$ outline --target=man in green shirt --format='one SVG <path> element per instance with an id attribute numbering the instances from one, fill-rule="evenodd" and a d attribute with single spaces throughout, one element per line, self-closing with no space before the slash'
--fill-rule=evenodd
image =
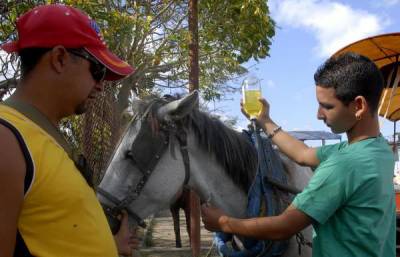
<path id="1" fill-rule="evenodd" d="M 269 104 L 261 98 L 262 108 L 257 118 L 259 124 L 281 151 L 297 163 L 315 168 L 315 172 L 307 187 L 296 197 L 291 205 L 279 216 L 248 219 L 238 219 L 226 216 L 221 210 L 206 205 L 202 206 L 202 217 L 207 229 L 262 239 L 278 240 L 288 238 L 311 224 L 314 228 L 313 247 L 313 257 L 331 257 L 336 256 L 395 257 L 395 209 L 393 181 L 394 158 L 389 146 L 380 133 L 377 113 L 378 105 L 383 86 L 383 80 L 379 70 L 368 58 L 352 53 L 329 59 L 315 72 L 316 94 L 319 105 L 317 116 L 335 133 L 346 133 L 348 141 L 318 148 L 312 148 L 292 137 L 273 122 L 269 115 Z"/>

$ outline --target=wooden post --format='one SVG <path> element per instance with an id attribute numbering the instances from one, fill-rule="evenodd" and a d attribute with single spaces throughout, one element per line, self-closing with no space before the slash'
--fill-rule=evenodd
<path id="1" fill-rule="evenodd" d="M 189 33 L 190 37 L 189 48 L 189 65 L 190 69 L 189 74 L 189 92 L 199 89 L 199 71 L 198 50 L 198 46 L 199 48 L 198 41 L 198 0 L 189 0 L 189 16 L 188 14 L 189 19 L 188 24 L 189 22 Z"/>
<path id="2" fill-rule="evenodd" d="M 200 255 L 200 206 L 200 202 L 199 198 L 195 192 L 191 190 L 190 191 L 190 231 L 191 229 L 190 236 L 190 243 L 193 257 L 199 257 Z"/>
<path id="3" fill-rule="evenodd" d="M 198 41 L 198 0 L 189 0 L 188 17 L 190 41 L 189 44 L 189 92 L 199 89 L 199 72 L 198 49 L 199 48 Z M 192 257 L 200 257 L 200 201 L 198 196 L 192 191 L 190 191 L 190 243 L 192 251 Z"/>

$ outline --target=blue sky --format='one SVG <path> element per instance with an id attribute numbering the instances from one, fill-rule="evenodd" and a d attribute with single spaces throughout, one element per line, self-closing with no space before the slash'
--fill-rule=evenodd
<path id="1" fill-rule="evenodd" d="M 263 95 L 271 104 L 271 117 L 286 130 L 330 130 L 323 123 L 316 118 L 317 106 L 313 76 L 315 71 L 330 55 L 348 44 L 366 37 L 384 33 L 400 31 L 400 0 L 268 0 L 272 18 L 277 22 L 276 34 L 273 39 L 269 57 L 258 62 L 251 61 L 245 64 L 251 72 L 261 79 Z M 208 104 L 211 109 L 216 108 L 222 116 L 238 117 L 237 125 L 242 128 L 246 127 L 247 121 L 240 112 L 239 103 L 241 98 L 240 93 L 227 96 L 228 100 Z M 393 122 L 381 119 L 381 129 L 384 136 L 390 136 L 393 132 Z M 238 87 L 241 83 L 242 79 L 230 82 Z"/>
<path id="2" fill-rule="evenodd" d="M 245 64 L 246 68 L 251 66 L 250 71 L 261 79 L 263 95 L 271 104 L 271 117 L 286 130 L 320 130 L 331 131 L 324 124 L 316 118 L 317 106 L 313 76 L 316 69 L 333 53 L 352 42 L 371 36 L 379 34 L 400 31 L 400 0 L 354 0 L 350 1 L 328 0 L 269 0 L 268 4 L 273 18 L 277 24 L 276 34 L 271 45 L 270 57 L 262 60 L 256 65 L 254 61 Z M 247 123 L 246 119 L 241 115 L 239 106 L 240 92 L 232 96 L 230 100 L 214 103 L 215 107 L 225 115 L 238 118 L 238 127 L 245 127 Z M 393 123 L 382 119 L 382 132 L 386 137 L 393 133 Z M 238 86 L 242 81 L 233 81 Z"/>

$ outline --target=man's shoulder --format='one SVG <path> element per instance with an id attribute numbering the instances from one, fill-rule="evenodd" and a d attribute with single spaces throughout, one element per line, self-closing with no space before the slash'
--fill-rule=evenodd
<path id="1" fill-rule="evenodd" d="M 361 142 L 352 146 L 348 149 L 347 154 L 347 158 L 351 161 L 358 165 L 363 166 L 363 165 L 374 166 L 378 165 L 379 166 L 385 163 L 394 163 L 394 155 L 387 142 L 384 138 L 380 137 L 376 138 L 367 139 L 365 142 Z"/>
<path id="2" fill-rule="evenodd" d="M 1 119 L 0 117 L 0 143 L 2 147 L 0 148 L 8 148 L 6 147 L 15 144 L 13 143 L 18 144 L 18 140 L 17 142 L 15 135 L 9 126 L 5 125 Z"/>
<path id="3" fill-rule="evenodd" d="M 12 148 L 8 148 L 8 147 L 12 147 L 14 145 L 18 146 L 18 142 L 17 137 L 19 133 L 18 130 L 13 123 L 9 121 L 1 118 L 1 115 L 0 117 L 0 145 L 1 145 L 0 149 L 5 150 L 10 149 L 8 150 L 12 150 Z"/>
<path id="4" fill-rule="evenodd" d="M 0 146 L 1 144 L 0 151 L 0 174 L 6 175 L 10 175 L 14 172 L 14 175 L 23 175 L 24 177 L 25 171 L 25 161 L 23 156 L 22 151 L 17 138 L 14 132 L 8 127 L 1 122 L 0 123 Z"/>
<path id="5" fill-rule="evenodd" d="M 31 141 L 43 141 L 54 140 L 50 135 L 37 124 L 29 118 L 24 115 L 16 110 L 10 107 L 0 104 L 0 120 L 3 124 L 8 125 L 5 127 L 11 127 L 11 129 L 18 132 L 13 134 L 20 134 L 22 139 L 25 143 L 29 143 Z"/>
<path id="6" fill-rule="evenodd" d="M 342 152 L 342 148 L 343 149 L 346 147 L 347 143 L 347 141 L 343 141 L 345 142 L 339 142 L 339 143 L 321 146 L 317 148 L 317 156 L 321 163 L 323 163 L 332 158 L 336 158 L 338 157 L 337 155 Z"/>

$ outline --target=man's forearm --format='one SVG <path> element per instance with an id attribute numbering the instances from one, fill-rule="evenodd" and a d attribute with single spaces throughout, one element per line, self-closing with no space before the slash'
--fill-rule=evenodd
<path id="1" fill-rule="evenodd" d="M 281 240 L 289 238 L 312 223 L 312 219 L 304 213 L 292 205 L 290 205 L 280 216 L 261 217 L 249 219 L 238 219 L 225 216 L 221 216 L 218 221 L 219 225 L 223 232 L 235 234 L 258 239 Z"/>
<path id="2" fill-rule="evenodd" d="M 220 224 L 223 232 L 235 234 L 253 238 L 260 239 L 280 240 L 288 238 L 292 235 L 282 223 L 280 216 L 266 217 L 257 218 L 249 219 L 238 219 L 224 216 L 220 218 Z"/>
<path id="3" fill-rule="evenodd" d="M 271 139 L 279 148 L 281 152 L 282 152 L 295 162 L 301 165 L 305 165 L 312 166 L 316 163 L 310 163 L 305 156 L 306 156 L 306 152 L 310 150 L 308 146 L 301 141 L 295 138 L 288 133 L 283 130 L 284 129 L 276 130 L 279 126 L 271 120 L 261 124 L 262 128 L 267 135 L 273 134 Z M 272 132 L 277 131 L 274 133 Z"/>

